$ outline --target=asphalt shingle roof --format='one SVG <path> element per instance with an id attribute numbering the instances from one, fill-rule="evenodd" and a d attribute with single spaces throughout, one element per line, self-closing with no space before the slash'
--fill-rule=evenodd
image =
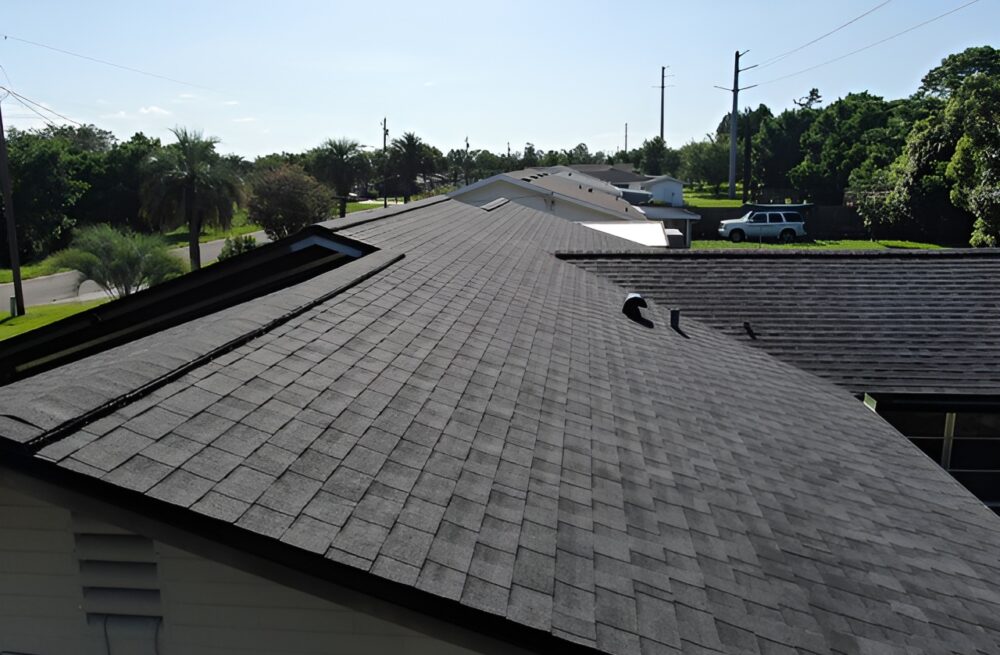
<path id="1" fill-rule="evenodd" d="M 327 562 L 333 572 L 348 568 L 395 584 L 394 590 L 447 601 L 508 622 L 512 633 L 527 628 L 606 653 L 753 653 L 996 652 L 1000 646 L 1000 524 L 994 515 L 893 429 L 840 388 L 685 316 L 681 334 L 670 329 L 666 308 L 653 304 L 646 312 L 653 329 L 633 323 L 620 312 L 625 289 L 554 256 L 554 251 L 627 248 L 626 242 L 511 203 L 488 212 L 454 201 L 432 201 L 382 218 L 330 223 L 343 234 L 405 257 L 260 336 L 41 448 L 34 458 L 158 506 L 182 508 Z M 67 417 L 31 400 L 40 390 L 74 389 L 125 354 L 161 351 L 182 342 L 184 334 L 168 331 L 4 388 L 2 412 L 13 425 L 39 415 L 54 424 Z M 287 292 L 307 298 L 332 285 L 318 277 Z M 24 456 L 31 448 L 2 423 L 7 451 Z M 120 385 L 94 376 L 96 398 L 115 396 Z M 193 321 L 194 334 L 213 334 L 218 316 Z M 253 315 L 276 300 L 242 306 Z"/>
<path id="2" fill-rule="evenodd" d="M 598 255 L 589 253 L 566 255 L 575 265 L 668 306 L 675 307 L 737 340 L 758 347 L 783 360 L 828 379 L 856 393 L 873 392 L 964 394 L 994 394 L 1000 392 L 1000 286 L 1000 253 L 989 250 L 820 252 L 815 251 L 773 252 L 677 252 L 654 255 Z M 743 326 L 748 321 L 754 336 Z"/>

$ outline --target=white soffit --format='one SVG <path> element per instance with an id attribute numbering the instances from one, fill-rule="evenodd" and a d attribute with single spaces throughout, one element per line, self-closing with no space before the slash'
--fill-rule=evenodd
<path id="1" fill-rule="evenodd" d="M 651 221 L 647 222 L 643 221 L 629 222 L 619 221 L 621 222 L 584 222 L 580 225 L 625 239 L 644 246 L 668 247 L 668 244 L 662 223 Z"/>

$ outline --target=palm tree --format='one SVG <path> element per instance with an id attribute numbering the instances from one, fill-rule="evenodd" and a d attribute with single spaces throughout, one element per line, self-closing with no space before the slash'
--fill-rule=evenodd
<path id="1" fill-rule="evenodd" d="M 215 147 L 219 140 L 213 137 L 204 138 L 201 132 L 179 127 L 171 130 L 178 141 L 160 149 L 148 162 L 145 179 L 141 191 L 144 216 L 165 231 L 183 224 L 188 228 L 189 255 L 192 271 L 200 268 L 199 237 L 204 226 L 211 224 L 226 228 L 230 226 L 235 207 L 244 202 L 244 183 L 230 158 L 224 158 L 216 152 Z"/>
<path id="2" fill-rule="evenodd" d="M 317 179 L 332 187 L 338 196 L 346 197 L 352 192 L 357 181 L 366 175 L 369 165 L 369 161 L 358 142 L 347 138 L 329 139 L 309 153 L 307 169 Z"/>
<path id="3" fill-rule="evenodd" d="M 416 179 L 418 175 L 432 173 L 434 165 L 433 158 L 428 156 L 428 148 L 420 138 L 411 132 L 406 132 L 399 138 L 393 140 L 391 158 L 392 165 L 403 188 L 404 202 L 409 202 L 410 198 L 417 189 Z"/>

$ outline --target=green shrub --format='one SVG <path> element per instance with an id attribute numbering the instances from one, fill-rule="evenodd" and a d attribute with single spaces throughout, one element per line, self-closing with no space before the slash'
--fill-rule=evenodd
<path id="1" fill-rule="evenodd" d="M 250 235 L 246 235 L 240 236 L 238 235 L 233 237 L 227 237 L 220 253 L 218 257 L 218 261 L 222 261 L 249 251 L 255 248 L 257 245 L 255 238 Z"/>
<path id="2" fill-rule="evenodd" d="M 103 224 L 78 230 L 73 240 L 71 248 L 56 254 L 53 258 L 56 266 L 79 271 L 87 279 L 91 279 L 112 296 L 124 297 L 182 274 L 186 271 L 185 263 L 169 252 L 166 242 L 162 237 L 117 230 L 109 225 Z"/>

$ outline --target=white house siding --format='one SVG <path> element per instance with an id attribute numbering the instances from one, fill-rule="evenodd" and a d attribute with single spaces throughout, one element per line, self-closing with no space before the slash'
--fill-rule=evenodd
<path id="1" fill-rule="evenodd" d="M 105 629 L 114 655 L 196 655 L 279 654 L 283 655 L 380 653 L 456 655 L 478 652 L 497 652 L 498 642 L 483 637 L 484 649 L 472 651 L 396 623 L 343 606 L 222 564 L 78 515 L 0 484 L 0 652 L 30 655 L 102 655 L 108 652 Z M 90 584 L 81 573 L 80 560 L 93 556 L 79 551 L 90 549 L 78 536 L 85 529 L 88 541 L 115 543 L 115 539 L 149 544 L 161 598 L 147 611 L 142 603 L 129 603 L 129 586 L 148 586 L 148 581 L 131 584 L 126 575 L 113 578 L 123 589 L 121 612 L 163 614 L 159 617 L 94 618 L 94 599 L 84 597 L 83 586 Z M 116 549 L 104 546 L 109 559 L 142 560 L 135 548 Z M 93 613 L 88 626 L 87 609 Z"/>
<path id="2" fill-rule="evenodd" d="M 683 206 L 683 186 L 680 182 L 672 180 L 659 180 L 645 183 L 643 189 L 653 194 L 654 201 L 662 202 L 678 207 Z"/>

